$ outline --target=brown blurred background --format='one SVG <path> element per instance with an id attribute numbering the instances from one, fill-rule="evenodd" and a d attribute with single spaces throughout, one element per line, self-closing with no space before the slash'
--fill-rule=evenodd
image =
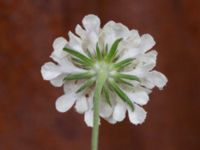
<path id="1" fill-rule="evenodd" d="M 87 14 L 92 13 L 99 15 L 103 24 L 112 19 L 125 24 L 130 28 L 134 28 L 139 30 L 141 34 L 146 33 L 150 33 L 154 36 L 157 43 L 155 47 L 159 52 L 157 69 L 166 74 L 169 80 L 167 87 L 162 91 L 155 90 L 151 96 L 151 100 L 145 108 L 148 112 L 148 117 L 146 121 L 143 125 L 137 126 L 132 125 L 127 119 L 123 122 L 113 126 L 104 121 L 102 121 L 100 139 L 100 150 L 200 150 L 200 62 L 200 0 L 91 0 L 0 0 L 0 150 L 90 150 L 90 143 L 91 129 L 86 126 L 83 120 L 83 116 L 78 114 L 72 108 L 69 112 L 62 114 L 58 113 L 54 107 L 55 99 L 63 93 L 62 89 L 56 88 L 41 79 L 40 68 L 43 63 L 49 60 L 49 56 L 52 50 L 52 42 L 58 36 L 66 36 L 69 30 L 73 31 L 76 24 L 81 23 L 82 17 Z"/>

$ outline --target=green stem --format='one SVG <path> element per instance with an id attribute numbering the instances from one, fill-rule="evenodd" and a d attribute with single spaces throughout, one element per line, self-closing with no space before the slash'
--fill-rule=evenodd
<path id="1" fill-rule="evenodd" d="M 94 119 L 93 123 L 92 136 L 92 142 L 91 149 L 94 150 L 98 150 L 98 144 L 99 128 L 99 124 L 100 120 L 99 115 L 99 103 L 101 102 L 99 102 L 101 94 L 102 89 L 107 77 L 107 75 L 103 69 L 100 69 L 98 73 L 98 77 L 97 78 L 95 90 L 93 104 L 94 102 L 94 109 L 93 107 L 94 111 L 93 118 Z"/>

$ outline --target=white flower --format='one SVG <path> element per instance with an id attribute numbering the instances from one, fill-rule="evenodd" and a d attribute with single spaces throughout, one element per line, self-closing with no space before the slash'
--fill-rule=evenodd
<path id="1" fill-rule="evenodd" d="M 82 19 L 83 28 L 79 25 L 76 26 L 75 31 L 76 35 L 69 31 L 69 41 L 62 37 L 56 39 L 53 44 L 53 51 L 50 57 L 52 58 L 54 62 L 47 62 L 42 66 L 41 71 L 44 80 L 49 80 L 53 86 L 59 87 L 63 85 L 65 93 L 56 100 L 56 109 L 60 112 L 66 112 L 74 105 L 76 112 L 84 114 L 84 119 L 87 125 L 91 127 L 93 126 L 93 99 L 98 73 L 102 69 L 106 76 L 106 79 L 101 94 L 99 109 L 99 116 L 113 124 L 124 120 L 127 111 L 130 122 L 136 125 L 143 123 L 146 117 L 146 111 L 141 107 L 146 104 L 147 104 L 152 88 L 157 87 L 161 89 L 167 84 L 167 78 L 163 74 L 155 70 L 153 70 L 156 64 L 157 51 L 153 50 L 149 50 L 156 44 L 153 38 L 150 34 L 145 34 L 140 36 L 137 30 L 130 30 L 123 24 L 110 21 L 103 26 L 103 28 L 100 27 L 100 19 L 94 15 L 87 15 Z"/>

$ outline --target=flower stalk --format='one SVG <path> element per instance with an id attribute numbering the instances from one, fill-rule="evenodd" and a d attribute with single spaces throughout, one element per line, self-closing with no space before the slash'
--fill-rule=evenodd
<path id="1" fill-rule="evenodd" d="M 93 115 L 94 121 L 93 121 L 92 138 L 92 142 L 91 149 L 94 150 L 98 150 L 98 144 L 99 128 L 100 119 L 99 116 L 99 103 L 101 94 L 103 87 L 104 84 L 107 78 L 107 72 L 103 70 L 105 69 L 100 69 L 98 72 L 96 84 L 94 96 L 94 98 L 93 103 L 94 101 L 93 112 L 94 112 Z"/>

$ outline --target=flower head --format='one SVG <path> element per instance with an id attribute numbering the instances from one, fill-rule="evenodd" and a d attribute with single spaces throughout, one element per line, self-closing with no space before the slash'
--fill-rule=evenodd
<path id="1" fill-rule="evenodd" d="M 103 83 L 101 93 L 99 109 L 99 116 L 113 124 L 122 121 L 125 117 L 127 111 L 130 122 L 137 125 L 143 123 L 146 117 L 146 111 L 141 107 L 149 102 L 149 95 L 155 86 L 161 89 L 164 87 L 167 82 L 167 78 L 161 73 L 155 70 L 153 70 L 156 64 L 157 51 L 153 50 L 149 50 L 156 44 L 152 36 L 148 34 L 144 34 L 140 36 L 137 30 L 130 30 L 123 24 L 110 21 L 103 26 L 103 28 L 100 27 L 100 19 L 94 15 L 87 15 L 82 20 L 83 28 L 79 25 L 76 26 L 75 31 L 76 35 L 71 32 L 68 33 L 69 37 L 68 42 L 63 36 L 56 39 L 53 44 L 53 51 L 50 57 L 55 61 L 53 62 L 47 62 L 42 66 L 41 71 L 44 80 L 48 80 L 56 87 L 64 86 L 64 94 L 56 100 L 56 109 L 60 112 L 66 112 L 74 105 L 77 112 L 84 113 L 84 117 L 85 121 L 88 126 L 93 126 L 93 98 L 95 90 L 94 89 L 100 84 L 97 80 L 100 76 L 104 76 L 102 83 Z"/>

